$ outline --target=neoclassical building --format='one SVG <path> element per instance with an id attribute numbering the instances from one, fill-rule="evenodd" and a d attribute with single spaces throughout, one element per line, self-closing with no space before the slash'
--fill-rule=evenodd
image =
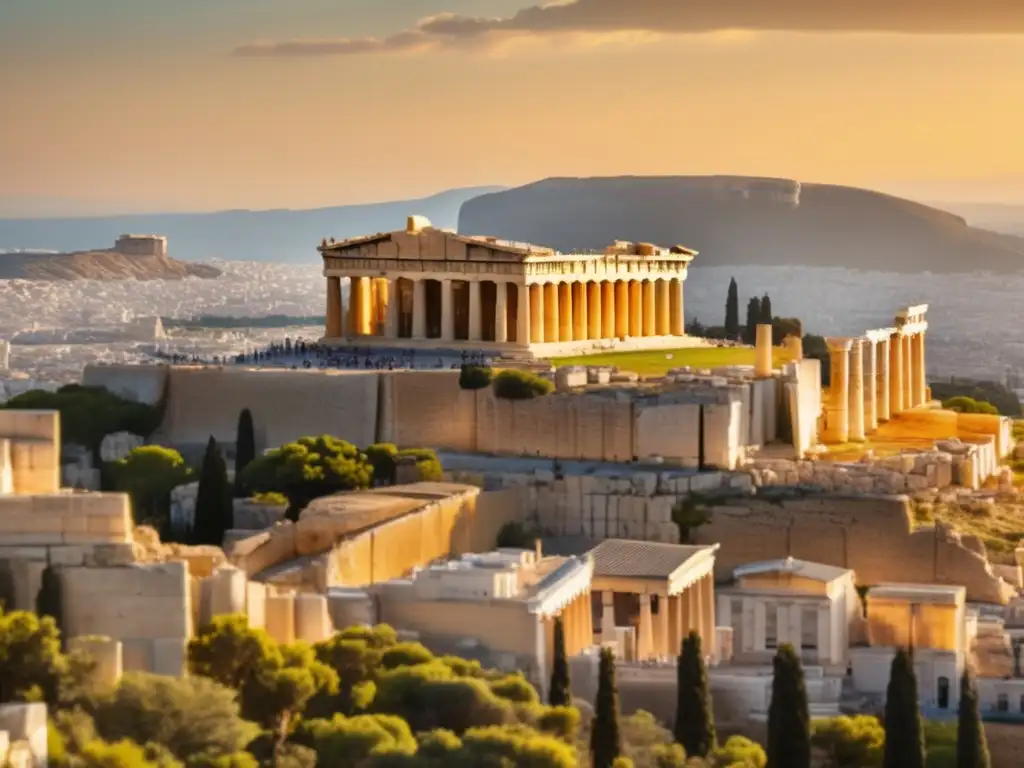
<path id="1" fill-rule="evenodd" d="M 324 241 L 320 247 L 327 286 L 325 343 L 405 348 L 476 349 L 541 357 L 602 349 L 678 347 L 685 333 L 683 287 L 695 251 L 679 246 L 663 248 L 643 243 L 616 242 L 600 253 L 561 253 L 548 248 L 489 237 L 466 236 L 432 227 L 426 219 L 413 215 L 404 230 L 359 237 L 335 243 Z M 350 279 L 348 307 L 342 301 L 342 279 Z"/>

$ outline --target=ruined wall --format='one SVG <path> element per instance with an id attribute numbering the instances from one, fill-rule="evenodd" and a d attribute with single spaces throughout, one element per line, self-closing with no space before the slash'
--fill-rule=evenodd
<path id="1" fill-rule="evenodd" d="M 0 410 L 0 494 L 56 493 L 60 486 L 60 430 L 59 415 L 56 411 Z"/>
<path id="2" fill-rule="evenodd" d="M 192 620 L 188 567 L 183 561 L 163 564 L 116 567 L 82 567 L 66 568 L 61 571 L 64 594 L 64 629 L 69 636 L 94 635 L 115 638 L 123 643 L 124 670 L 150 671 L 159 674 L 181 676 L 185 668 L 186 645 L 191 634 Z"/>
<path id="3" fill-rule="evenodd" d="M 665 404 L 657 407 L 642 407 L 637 409 L 636 424 L 636 456 L 642 460 L 655 456 L 662 456 L 667 461 L 686 467 L 698 467 L 700 458 L 700 430 L 701 405 L 692 403 Z"/>
<path id="4" fill-rule="evenodd" d="M 402 447 L 431 447 L 463 452 L 476 451 L 476 392 L 462 390 L 458 385 L 459 371 L 414 371 L 383 374 L 382 421 L 382 441 L 394 443 Z"/>
<path id="5" fill-rule="evenodd" d="M 263 370 L 234 367 L 171 367 L 168 382 L 168 400 L 164 420 L 153 440 L 179 446 L 202 446 L 212 434 L 219 442 L 234 443 L 240 410 L 248 407 L 252 412 L 259 449 L 275 447 L 303 436 L 331 434 L 363 447 L 376 442 L 378 387 L 378 374 L 374 372 Z"/>
<path id="6" fill-rule="evenodd" d="M 721 545 L 716 558 L 716 577 L 727 580 L 736 566 L 757 561 L 791 557 L 853 569 L 859 584 L 890 582 L 965 585 L 969 601 L 1006 603 L 1010 589 L 994 573 L 985 556 L 966 546 L 957 533 L 944 526 L 914 526 L 908 497 L 821 495 L 780 500 L 777 504 L 759 499 L 739 500 L 713 509 L 711 522 L 697 530 L 697 543 Z"/>
<path id="7" fill-rule="evenodd" d="M 84 367 L 82 382 L 84 386 L 100 386 L 125 399 L 153 405 L 159 402 L 164 393 L 170 368 L 166 365 L 108 364 L 90 363 Z"/>

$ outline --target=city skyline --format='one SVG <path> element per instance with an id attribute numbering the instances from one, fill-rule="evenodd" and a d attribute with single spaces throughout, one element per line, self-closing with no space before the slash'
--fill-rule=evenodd
<path id="1" fill-rule="evenodd" d="M 528 9 L 524 0 L 290 0 L 182 0 L 174 4 L 120 0 L 12 0 L 0 10 L 0 85 L 16 118 L 0 126 L 0 215 L 83 215 L 132 211 L 303 208 L 417 197 L 454 187 L 521 184 L 549 176 L 712 174 L 773 176 L 873 187 L 920 198 L 996 202 L 1024 202 L 1024 153 L 1015 137 L 1024 109 L 1011 95 L 1024 87 L 1023 11 L 993 0 L 970 4 L 933 3 L 927 15 L 909 11 L 910 2 L 865 2 L 837 13 L 805 0 L 772 4 L 771 14 L 749 0 L 713 3 L 584 0 Z"/>

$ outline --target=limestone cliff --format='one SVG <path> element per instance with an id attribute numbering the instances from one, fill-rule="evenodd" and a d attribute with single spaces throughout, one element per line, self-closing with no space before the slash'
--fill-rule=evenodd
<path id="1" fill-rule="evenodd" d="M 958 216 L 900 198 L 856 188 L 769 178 L 669 176 L 665 177 L 553 178 L 510 190 L 482 195 L 463 203 L 459 218 L 459 231 L 468 234 L 484 234 L 551 246 L 561 250 L 602 249 L 616 239 L 687 245 L 701 252 L 694 267 L 754 264 L 857 268 L 910 272 L 1007 271 L 1024 269 L 1024 239 L 970 227 Z"/>
<path id="2" fill-rule="evenodd" d="M 0 254 L 0 279 L 59 280 L 112 280 L 135 279 L 141 280 L 172 279 L 181 279 L 186 277 L 215 278 L 222 274 L 219 269 L 205 264 L 183 262 L 166 256 L 149 256 L 127 255 L 111 250 L 97 250 L 63 253 L 43 253 L 21 252 Z"/>

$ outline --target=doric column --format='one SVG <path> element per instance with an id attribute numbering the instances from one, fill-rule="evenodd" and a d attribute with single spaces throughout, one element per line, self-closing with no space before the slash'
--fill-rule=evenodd
<path id="1" fill-rule="evenodd" d="M 508 324 L 507 283 L 500 281 L 496 283 L 495 306 L 495 343 L 506 343 L 508 339 Z"/>
<path id="2" fill-rule="evenodd" d="M 529 338 L 532 343 L 544 343 L 546 338 L 546 327 L 545 286 L 541 284 L 533 284 L 528 286 L 530 321 L 530 333 Z"/>
<path id="3" fill-rule="evenodd" d="M 385 332 L 385 338 L 394 339 L 398 338 L 398 319 L 399 311 L 398 284 L 396 279 L 387 280 L 387 298 Z"/>
<path id="4" fill-rule="evenodd" d="M 637 643 L 637 656 L 639 660 L 645 660 L 650 659 L 654 652 L 653 643 L 653 627 L 650 598 L 650 594 L 644 593 L 639 595 L 640 610 Z"/>
<path id="5" fill-rule="evenodd" d="M 671 318 L 670 281 L 662 279 L 656 282 L 656 332 L 658 336 L 664 336 L 671 335 Z"/>
<path id="6" fill-rule="evenodd" d="M 352 321 L 352 335 L 367 335 L 372 333 L 371 328 L 372 321 L 371 316 L 372 309 L 371 290 L 371 282 L 369 278 L 363 277 L 351 278 L 350 288 Z"/>
<path id="7" fill-rule="evenodd" d="M 877 399 L 877 362 L 876 341 L 872 339 L 867 339 L 863 341 L 864 395 L 863 400 L 865 433 L 872 433 L 877 430 L 878 424 Z"/>
<path id="8" fill-rule="evenodd" d="M 425 283 L 422 279 L 413 279 L 412 326 L 412 337 L 416 339 L 422 339 L 426 338 L 426 306 Z"/>
<path id="9" fill-rule="evenodd" d="M 675 595 L 667 598 L 669 633 L 669 655 L 676 656 L 680 654 L 683 637 L 681 622 L 682 622 L 681 600 L 679 595 Z"/>
<path id="10" fill-rule="evenodd" d="M 773 368 L 773 329 L 772 325 L 766 323 L 755 325 L 755 376 L 759 378 L 768 378 L 772 376 Z"/>
<path id="11" fill-rule="evenodd" d="M 451 279 L 440 279 L 441 291 L 441 339 L 444 341 L 450 341 L 454 340 L 453 289 Z"/>
<path id="12" fill-rule="evenodd" d="M 630 310 L 630 297 L 631 289 L 629 281 L 624 280 L 615 281 L 615 290 L 616 296 L 614 305 L 615 321 L 615 338 L 621 338 L 629 336 L 630 319 L 631 315 Z"/>
<path id="13" fill-rule="evenodd" d="M 578 281 L 571 284 L 573 321 L 573 339 L 577 341 L 588 339 L 589 333 L 588 302 L 588 291 L 587 284 Z"/>
<path id="14" fill-rule="evenodd" d="M 629 282 L 629 322 L 628 335 L 631 337 L 641 337 L 643 334 L 642 324 L 643 310 L 642 282 L 633 280 Z"/>
<path id="15" fill-rule="evenodd" d="M 559 310 L 558 323 L 559 341 L 564 342 L 573 340 L 573 299 L 572 284 L 564 282 L 558 284 L 558 296 Z"/>
<path id="16" fill-rule="evenodd" d="M 656 295 L 654 281 L 647 280 L 642 283 L 643 289 L 643 336 L 648 337 L 656 335 L 657 329 Z"/>
<path id="17" fill-rule="evenodd" d="M 913 356 L 911 350 L 911 334 L 901 335 L 901 343 L 903 363 L 903 399 L 904 409 L 908 410 L 916 406 L 914 395 L 914 375 Z"/>
<path id="18" fill-rule="evenodd" d="M 672 279 L 670 282 L 669 296 L 670 304 L 670 326 L 671 334 L 675 336 L 685 336 L 684 294 L 683 296 L 684 281 L 679 279 Z"/>
<path id="19" fill-rule="evenodd" d="M 532 325 L 531 321 L 532 313 L 530 286 L 523 284 L 514 284 L 516 291 L 516 344 L 524 346 L 531 344 Z M 507 294 L 508 284 L 506 284 L 506 298 Z"/>
<path id="20" fill-rule="evenodd" d="M 611 281 L 604 281 L 599 284 L 601 289 L 602 297 L 602 329 L 601 338 L 616 338 L 616 306 L 615 283 Z"/>
<path id="21" fill-rule="evenodd" d="M 667 595 L 658 595 L 658 613 L 653 618 L 654 631 L 653 635 L 654 641 L 654 655 L 658 657 L 663 657 L 671 654 L 669 643 L 668 599 Z"/>
<path id="22" fill-rule="evenodd" d="M 928 387 L 927 382 L 926 356 L 925 349 L 926 342 L 925 337 L 925 331 L 921 331 L 918 336 L 918 346 L 917 350 L 918 362 L 918 366 L 921 373 L 920 385 L 921 395 L 920 395 L 922 404 L 926 403 L 928 399 L 927 391 Z"/>
<path id="23" fill-rule="evenodd" d="M 585 284 L 588 295 L 588 337 L 591 339 L 599 339 L 603 338 L 603 303 L 602 286 L 600 282 L 590 282 Z"/>
<path id="24" fill-rule="evenodd" d="M 602 645 L 616 642 L 616 630 L 614 606 L 614 592 L 609 590 L 602 591 L 601 638 Z"/>
<path id="25" fill-rule="evenodd" d="M 849 419 L 849 440 L 859 442 L 865 440 L 864 384 L 863 342 L 860 337 L 851 340 L 849 374 L 849 395 L 848 407 Z"/>
<path id="26" fill-rule="evenodd" d="M 878 341 L 876 348 L 876 405 L 878 422 L 886 422 L 891 418 L 890 395 L 891 388 L 890 381 L 890 355 L 889 351 L 891 338 L 886 338 Z"/>
<path id="27" fill-rule="evenodd" d="M 891 416 L 897 415 L 904 410 L 904 402 L 903 398 L 904 390 L 903 380 L 904 374 L 901 334 L 897 331 L 890 339 L 890 412 Z"/>
<path id="28" fill-rule="evenodd" d="M 470 341 L 480 341 L 482 336 L 481 295 L 481 283 L 475 280 L 469 282 L 468 286 L 469 290 L 469 325 L 468 336 Z"/>
<path id="29" fill-rule="evenodd" d="M 823 436 L 824 442 L 834 444 L 846 443 L 849 438 L 849 357 L 851 346 L 851 340 L 847 338 L 827 338 L 830 356 L 830 383 L 827 400 L 826 415 L 827 421 Z"/>
<path id="30" fill-rule="evenodd" d="M 326 306 L 326 320 L 325 335 L 329 338 L 336 338 L 342 336 L 341 281 L 340 277 L 328 276 L 326 280 L 327 291 Z"/>
<path id="31" fill-rule="evenodd" d="M 544 335 L 547 342 L 557 342 L 561 340 L 560 331 L 560 305 L 559 286 L 555 283 L 549 283 L 544 286 L 545 295 L 544 298 L 544 307 L 545 311 L 544 322 Z"/>
<path id="32" fill-rule="evenodd" d="M 705 655 L 712 658 L 717 658 L 717 634 L 716 603 L 714 593 L 714 578 L 713 574 L 707 574 L 703 580 L 705 584 L 704 591 L 709 633 L 703 646 Z"/>
<path id="33" fill-rule="evenodd" d="M 926 376 L 924 358 L 924 332 L 922 331 L 913 335 L 911 343 L 914 374 L 914 404 L 919 406 L 924 404 L 926 399 Z"/>

